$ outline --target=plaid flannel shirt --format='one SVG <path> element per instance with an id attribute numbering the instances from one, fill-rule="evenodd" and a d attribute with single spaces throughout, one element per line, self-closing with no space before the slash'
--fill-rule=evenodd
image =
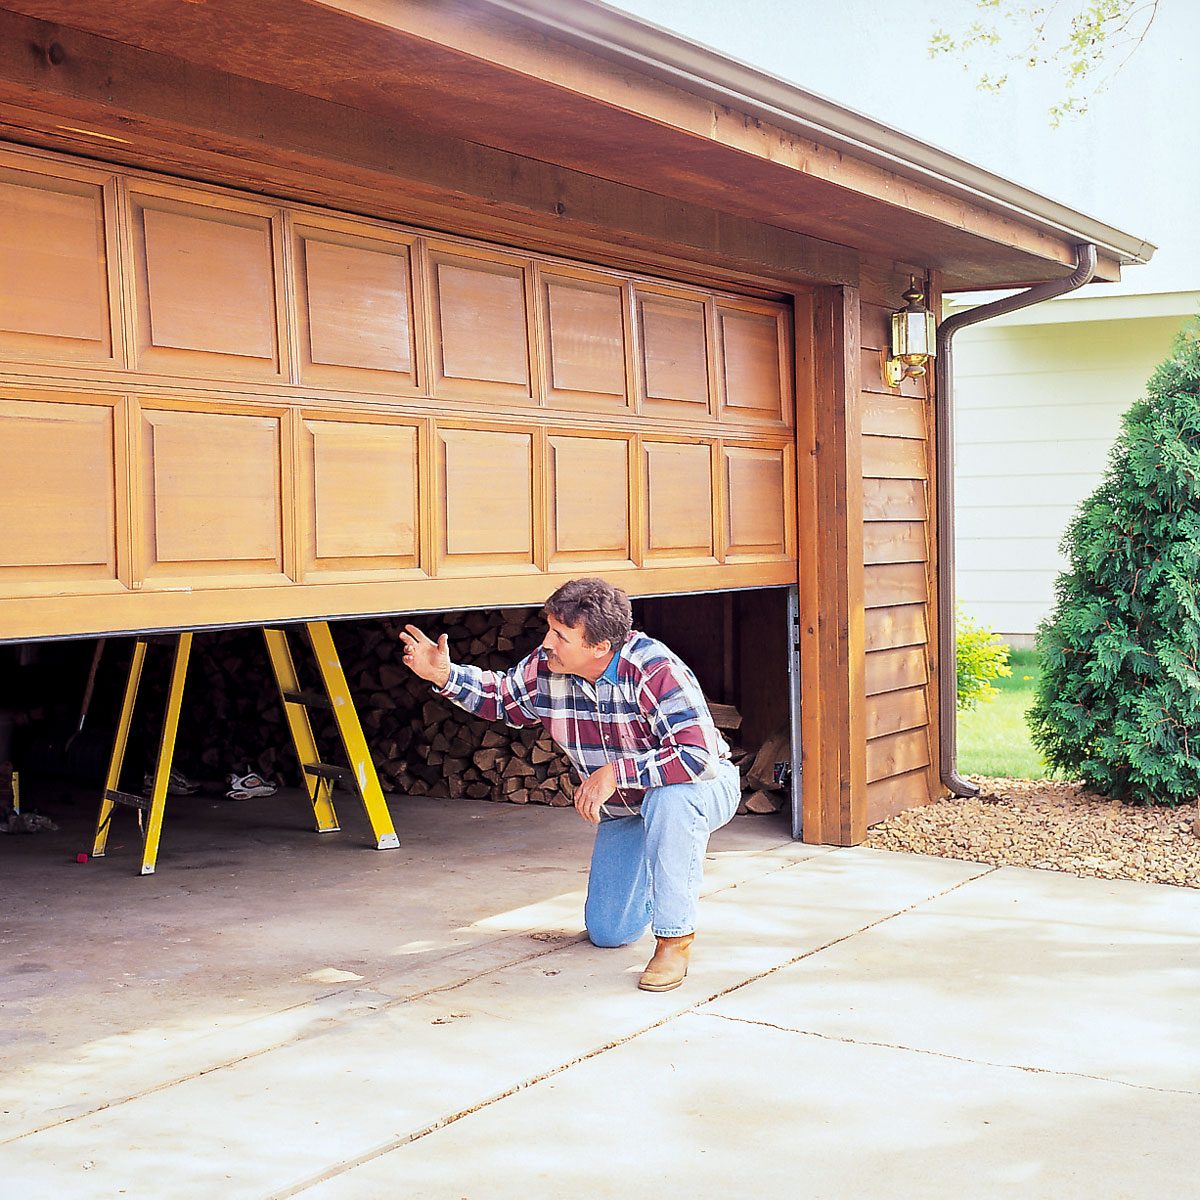
<path id="1" fill-rule="evenodd" d="M 614 767 L 620 800 L 635 812 L 646 789 L 715 778 L 719 763 L 729 757 L 729 747 L 717 731 L 698 682 L 688 667 L 664 644 L 634 631 L 620 648 L 613 665 L 594 684 L 578 676 L 552 672 L 540 647 L 507 672 L 496 672 L 454 663 L 445 688 L 435 690 L 467 711 L 489 720 L 502 720 L 515 728 L 543 725 L 583 779 L 610 762 Z"/>

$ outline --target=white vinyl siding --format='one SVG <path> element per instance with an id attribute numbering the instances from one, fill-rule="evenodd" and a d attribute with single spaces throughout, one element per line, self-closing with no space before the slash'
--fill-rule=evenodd
<path id="1" fill-rule="evenodd" d="M 984 325 L 963 330 L 955 340 L 956 471 L 956 541 L 958 598 L 966 613 L 1003 636 L 1028 637 L 1052 607 L 1055 578 L 1065 564 L 1057 548 L 1077 505 L 1099 484 L 1124 411 L 1145 393 L 1145 384 L 1183 322 L 1180 318 L 1157 318 L 1028 325 Z"/>

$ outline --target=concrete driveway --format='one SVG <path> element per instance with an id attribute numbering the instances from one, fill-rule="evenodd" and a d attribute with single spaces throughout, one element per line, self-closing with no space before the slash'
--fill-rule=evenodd
<path id="1" fill-rule="evenodd" d="M 397 798 L 401 850 L 377 853 L 352 812 L 341 835 L 312 835 L 295 796 L 235 804 L 208 798 L 172 799 L 156 876 L 137 877 L 137 835 L 126 812 L 105 860 L 77 866 L 71 852 L 89 843 L 90 803 L 62 813 L 63 832 L 0 840 L 0 1052 L 0 1196 L 14 1200 L 89 1200 L 102 1197 L 347 1200 L 540 1197 L 1041 1198 L 1195 1197 L 1199 1189 L 1193 1140 L 1200 1121 L 1200 892 L 854 849 L 797 846 L 775 818 L 739 818 L 714 839 L 692 972 L 680 991 L 654 996 L 634 988 L 651 943 L 602 952 L 582 939 L 580 917 L 591 831 L 571 811 Z"/>

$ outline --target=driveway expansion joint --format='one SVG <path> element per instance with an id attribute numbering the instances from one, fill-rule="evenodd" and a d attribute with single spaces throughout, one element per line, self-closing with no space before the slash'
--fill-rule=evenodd
<path id="1" fill-rule="evenodd" d="M 850 1037 L 775 1023 L 769 1021 L 710 1011 L 694 1013 L 696 1016 L 771 1029 L 784 1033 L 793 1034 L 847 1045 L 890 1050 L 923 1055 L 970 1065 L 1111 1084 L 1122 1087 L 1165 1095 L 1188 1097 L 1200 1097 L 1200 1090 L 1164 1087 L 1084 1072 L 970 1057 L 925 1047 Z"/>
<path id="2" fill-rule="evenodd" d="M 939 898 L 1000 869 L 995 866 L 989 866 L 974 875 L 940 891 L 880 917 L 849 933 L 796 956 L 740 982 L 670 1013 L 645 1026 L 519 1082 L 472 1105 L 333 1166 L 318 1174 L 271 1194 L 266 1200 L 289 1200 L 317 1186 L 454 1124 L 503 1100 L 557 1076 L 574 1067 L 627 1044 L 682 1017 L 692 1015 L 720 1015 L 700 1012 L 703 1007 L 752 983 Z M 787 870 L 812 860 L 783 864 L 778 870 Z"/>
<path id="3" fill-rule="evenodd" d="M 726 988 L 703 1001 L 698 1001 L 696 1007 L 713 1002 L 794 965 L 901 916 L 914 911 L 924 905 L 948 895 L 973 882 L 1001 870 L 1000 866 L 989 866 L 972 876 L 931 895 L 926 896 L 904 907 L 885 914 L 866 924 L 792 957 L 782 963 L 777 964 Z"/>
<path id="4" fill-rule="evenodd" d="M 686 1015 L 693 1015 L 694 1005 L 667 1014 L 652 1023 L 520 1081 L 465 1108 L 444 1116 L 416 1130 L 391 1140 L 333 1166 L 320 1173 L 271 1194 L 265 1200 L 288 1200 L 324 1183 L 450 1126 L 461 1120 L 559 1075 L 574 1067 L 631 1042 Z"/>
<path id="5" fill-rule="evenodd" d="M 379 991 L 380 1000 L 354 1012 L 332 1017 L 317 1028 L 306 1030 L 293 1036 L 164 1080 L 139 1090 L 98 1102 L 87 1108 L 22 1131 L 10 1137 L 0 1137 L 0 1147 L 133 1102 L 183 1083 L 235 1067 L 283 1048 L 288 1045 L 319 1038 L 334 1029 L 371 1015 L 440 994 L 450 993 L 488 976 L 544 958 L 586 941 L 586 933 L 556 937 L 553 944 L 544 945 L 531 953 L 521 954 L 452 981 L 394 996 Z M 275 1017 L 307 1007 L 340 994 L 348 989 L 335 987 L 270 1014 Z M 822 856 L 780 863 L 762 872 L 759 878 L 809 864 Z M 379 988 L 381 980 L 363 980 L 362 986 L 350 990 L 367 991 Z M 466 946 L 445 956 L 443 963 L 470 952 L 478 947 Z M 737 883 L 717 887 L 705 895 L 713 895 L 736 888 Z M 533 1079 L 514 1086 L 514 1092 L 539 1080 Z M 768 854 L 780 847 L 768 847 Z M 629 1035 L 635 1037 L 645 1030 Z M 598 1053 L 610 1047 L 601 1047 Z M 568 1063 L 561 1070 L 574 1064 Z"/>
<path id="6" fill-rule="evenodd" d="M 289 1037 L 158 1082 L 135 1092 L 98 1102 L 88 1108 L 22 1131 L 10 1137 L 0 1137 L 1 1147 L 133 1102 L 199 1078 L 233 1068 L 287 1047 L 320 1038 L 334 1030 L 361 1019 L 436 995 L 448 993 L 509 968 L 522 966 L 548 956 L 565 947 L 560 943 L 483 968 L 464 978 L 395 996 L 378 993 L 383 999 L 354 1011 L 325 1019 L 319 1027 L 301 1031 Z M 317 1004 L 346 990 L 369 991 L 369 988 L 343 989 L 336 988 L 277 1010 L 269 1016 L 273 1018 Z M 566 945 L 576 945 L 583 937 L 571 939 Z"/>
<path id="7" fill-rule="evenodd" d="M 458 1112 L 446 1115 L 420 1129 L 391 1140 L 352 1159 L 271 1195 L 270 1200 L 285 1200 L 417 1140 L 582 1063 L 622 1046 L 685 1015 L 718 1015 L 699 1012 L 705 1006 L 773 974 L 953 892 L 1002 868 L 990 865 L 974 875 L 886 914 L 860 927 L 661 1017 L 656 1021 L 519 1082 Z M 0 1140 L 2 1146 L 166 1090 L 176 1085 L 219 1072 L 274 1052 L 289 1044 L 320 1037 L 332 1029 L 362 1018 L 361 1011 L 334 1018 L 325 1026 L 159 1083 L 134 1093 L 101 1102 L 88 1109 Z M 479 979 L 558 953 L 586 940 L 585 933 L 483 969 L 467 977 L 387 999 L 368 1008 L 372 1015 L 435 995 L 453 992 Z M 762 877 L 809 866 L 824 856 L 784 862 L 762 873 Z M 287 1012 L 341 992 L 337 988 L 283 1010 Z M 713 895 L 738 887 L 734 882 L 705 894 Z"/>
<path id="8" fill-rule="evenodd" d="M 396 996 L 389 996 L 379 991 L 380 1001 L 343 1015 L 336 1016 L 321 1026 L 263 1046 L 240 1055 L 236 1055 L 195 1070 L 177 1075 L 135 1092 L 128 1092 L 124 1096 L 112 1097 L 92 1105 L 88 1108 L 40 1125 L 5 1138 L 0 1138 L 1 1147 L 72 1123 L 111 1109 L 120 1108 L 124 1105 L 190 1081 L 235 1067 L 293 1044 L 322 1037 L 334 1028 L 344 1026 L 367 1015 L 372 1015 L 434 996 L 448 994 L 497 973 L 525 965 L 587 941 L 586 931 L 579 934 L 556 938 L 553 943 L 542 946 L 528 954 L 520 954 L 477 971 L 462 978 Z M 272 1017 L 292 1012 L 338 995 L 346 989 L 334 988 L 278 1010 Z M 758 877 L 772 875 L 814 862 L 810 857 L 799 861 L 793 860 L 771 866 Z M 358 990 L 378 989 L 383 980 L 364 980 Z M 708 895 L 715 895 L 737 887 L 737 883 L 728 883 L 711 891 Z M 449 961 L 461 954 L 466 954 L 476 947 L 465 947 L 446 956 L 443 961 Z M 518 1091 L 537 1082 L 538 1078 L 524 1081 L 514 1086 L 511 1091 Z M 414 1135 L 420 1137 L 437 1126 Z M 629 1035 L 635 1038 L 646 1029 Z M 460 1114 L 447 1119 L 457 1121 Z M 716 996 L 695 1003 L 705 1003 Z M 779 847 L 768 847 L 769 853 Z M 611 1046 L 602 1046 L 599 1053 Z M 515 940 L 525 935 L 513 935 Z M 485 1100 L 482 1105 L 489 1104 L 492 1100 Z M 573 1065 L 566 1063 L 562 1070 Z M 679 1012 L 687 1012 L 691 1009 L 684 1009 Z M 557 1068 L 550 1073 L 557 1074 Z M 503 1099 L 502 1095 L 493 1099 Z M 502 938 L 502 942 L 509 938 Z"/>

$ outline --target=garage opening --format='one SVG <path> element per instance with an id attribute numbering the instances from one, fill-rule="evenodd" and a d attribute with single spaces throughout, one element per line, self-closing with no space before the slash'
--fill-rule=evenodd
<path id="1" fill-rule="evenodd" d="M 410 619 L 434 636 L 449 635 L 452 659 L 494 670 L 506 669 L 539 644 L 546 628 L 539 607 L 477 609 L 342 621 L 331 627 L 377 774 L 403 840 L 403 796 L 418 796 L 568 807 L 576 782 L 566 760 L 541 730 L 518 730 L 479 720 L 442 699 L 402 665 L 397 633 Z M 2 646 L 0 656 L 0 801 L 12 832 L 43 832 L 60 825 L 86 850 L 97 812 L 134 641 L 125 637 Z M 789 659 L 789 589 L 767 589 L 668 596 L 634 600 L 634 626 L 664 641 L 694 670 L 743 776 L 741 809 L 799 832 L 799 773 L 793 769 L 795 707 Z M 298 832 L 311 825 L 277 687 L 258 628 L 197 632 L 183 700 L 163 835 L 164 857 L 169 854 L 172 828 L 202 815 L 219 837 L 219 808 L 229 803 L 230 776 L 256 775 L 276 793 L 256 796 L 235 827 L 279 828 L 280 806 L 289 809 L 288 826 Z M 150 647 L 120 786 L 131 793 L 148 791 L 166 700 L 170 654 Z M 329 715 L 312 712 L 317 743 L 330 746 L 338 737 Z M 335 791 L 345 831 L 353 838 L 353 799 Z M 315 668 L 305 655 L 296 655 L 303 688 L 315 687 Z M 132 813 L 114 818 L 128 824 L 124 844 L 138 840 Z"/>
<path id="2" fill-rule="evenodd" d="M 552 747 L 466 720 L 408 677 L 396 651 L 397 611 L 437 613 L 462 660 L 505 667 L 542 636 L 536 605 L 569 577 L 598 574 L 643 595 L 636 620 L 679 652 L 700 678 L 747 769 L 746 808 L 789 811 L 787 764 L 798 723 L 787 614 L 800 542 L 795 429 L 797 360 L 811 361 L 808 324 L 796 321 L 795 293 L 749 278 L 737 289 L 573 259 L 15 147 L 0 147 L 9 220 L 36 220 L 37 238 L 14 225 L 12 277 L 39 281 L 0 332 L 0 356 L 13 372 L 0 393 L 0 439 L 9 451 L 0 502 L 14 518 L 0 527 L 0 644 L 10 689 L 11 752 L 29 797 L 94 788 L 106 759 L 136 631 L 200 630 L 191 649 L 175 761 L 181 775 L 166 821 L 178 821 L 192 779 L 219 803 L 234 773 L 294 788 L 291 739 L 260 627 L 328 619 L 382 787 L 393 794 L 567 805 L 572 781 Z M 135 809 L 156 747 L 170 655 L 152 647 L 120 788 Z M 32 247 L 53 246 L 63 268 L 49 277 Z M 380 849 L 382 796 L 366 804 Z M 106 635 L 97 663 L 95 642 L 39 642 Z"/>

